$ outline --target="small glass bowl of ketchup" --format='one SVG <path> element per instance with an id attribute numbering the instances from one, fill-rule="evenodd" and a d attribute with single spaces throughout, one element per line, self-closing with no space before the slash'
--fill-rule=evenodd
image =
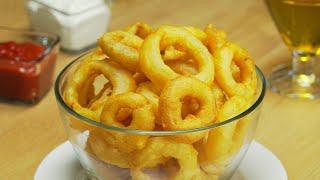
<path id="1" fill-rule="evenodd" d="M 59 37 L 55 35 L 44 33 L 28 31 L 22 31 L 4 27 L 0 27 L 0 99 L 11 100 L 16 100 L 31 103 L 38 102 L 49 90 L 53 81 L 53 76 L 56 59 L 59 51 Z"/>

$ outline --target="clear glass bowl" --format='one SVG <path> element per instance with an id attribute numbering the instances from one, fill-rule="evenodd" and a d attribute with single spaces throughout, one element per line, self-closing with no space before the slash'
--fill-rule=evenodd
<path id="1" fill-rule="evenodd" d="M 59 50 L 59 46 L 60 38 L 53 34 L 38 32 L 23 30 L 18 30 L 0 26 L 0 43 L 12 42 L 21 43 L 28 42 L 35 43 L 40 45 L 44 48 L 42 55 L 38 58 L 31 61 L 26 62 L 22 61 L 17 61 L 0 57 L 0 95 L 1 99 L 10 100 L 16 100 L 31 103 L 37 102 L 48 92 L 51 87 L 53 80 L 53 76 L 56 60 Z"/>
<path id="2" fill-rule="evenodd" d="M 72 109 L 65 103 L 62 95 L 68 78 L 72 75 L 77 66 L 84 58 L 83 55 L 72 62 L 62 70 L 57 79 L 55 85 L 55 93 L 64 126 L 68 135 L 69 140 L 72 144 L 76 154 L 87 174 L 90 179 L 148 179 L 166 179 L 176 177 L 172 179 L 228 179 L 233 175 L 249 147 L 252 141 L 260 112 L 261 105 L 265 95 L 266 85 L 264 77 L 261 71 L 256 67 L 256 71 L 258 75 L 257 91 L 256 98 L 249 108 L 234 117 L 220 123 L 213 124 L 209 126 L 194 129 L 174 131 L 153 131 L 133 130 L 114 127 L 105 125 L 87 118 L 79 114 Z M 148 139 L 148 150 L 144 149 L 143 155 L 140 154 L 141 150 L 124 152 L 119 150 L 131 145 L 135 141 L 116 142 L 111 138 L 106 138 L 108 134 L 115 134 L 119 137 L 126 138 Z M 201 133 L 207 133 L 207 137 L 193 144 L 171 143 L 170 138 L 184 137 L 187 135 L 194 135 Z M 138 162 L 143 163 L 147 168 L 140 169 L 128 168 L 134 166 Z M 115 148 L 116 145 L 119 149 Z"/>

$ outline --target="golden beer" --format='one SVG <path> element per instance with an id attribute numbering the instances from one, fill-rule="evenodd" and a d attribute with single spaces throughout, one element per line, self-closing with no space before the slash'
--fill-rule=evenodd
<path id="1" fill-rule="evenodd" d="M 308 52 L 313 53 L 320 54 L 320 0 L 266 0 L 266 3 L 272 16 L 279 31 L 284 41 L 291 50 L 296 51 Z"/>

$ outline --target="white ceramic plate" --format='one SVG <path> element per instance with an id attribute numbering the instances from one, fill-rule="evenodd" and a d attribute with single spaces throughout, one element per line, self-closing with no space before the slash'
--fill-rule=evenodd
<path id="1" fill-rule="evenodd" d="M 287 180 L 287 176 L 286 172 L 279 159 L 270 151 L 267 148 L 255 141 L 253 141 L 237 172 L 235 174 L 231 179 L 234 180 Z M 82 168 L 73 151 L 71 144 L 67 141 L 59 146 L 47 155 L 41 163 L 38 168 L 33 179 L 38 180 L 70 180 L 81 179 L 80 177 L 84 173 Z"/>

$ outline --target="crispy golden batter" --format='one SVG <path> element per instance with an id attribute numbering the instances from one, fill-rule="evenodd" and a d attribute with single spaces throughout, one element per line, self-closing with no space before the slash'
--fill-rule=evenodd
<path id="1" fill-rule="evenodd" d="M 159 105 L 159 113 L 164 129 L 169 130 L 177 130 L 190 129 L 202 127 L 214 122 L 214 109 L 212 108 L 215 103 L 211 89 L 203 82 L 193 78 L 189 77 L 185 77 L 181 76 L 167 83 L 163 89 L 160 96 Z M 181 113 L 182 103 L 180 101 L 187 97 L 188 98 L 195 98 L 199 105 L 198 111 L 194 114 L 189 114 L 184 118 L 182 118 Z M 179 141 L 187 143 L 192 143 L 197 141 L 203 137 L 206 133 L 194 133 L 190 134 L 179 135 L 175 136 Z"/>
<path id="2" fill-rule="evenodd" d="M 128 32 L 122 31 L 113 31 L 115 32 L 110 32 L 103 35 L 99 40 L 99 45 L 105 54 L 128 70 L 132 72 L 136 71 L 139 65 L 139 50 L 141 45 L 143 41 L 141 38 L 135 35 Z"/>
<path id="3" fill-rule="evenodd" d="M 130 129 L 149 130 L 153 130 L 155 126 L 155 118 L 154 113 L 151 106 L 148 101 L 145 97 L 139 94 L 129 92 L 110 97 L 108 101 L 105 104 L 101 114 L 101 122 L 104 124 L 117 127 Z M 107 142 L 112 145 L 123 151 L 127 152 L 131 152 L 135 150 L 141 149 L 145 146 L 148 136 L 132 134 L 129 135 L 125 133 L 119 132 L 115 132 L 109 131 L 105 137 Z M 125 122 L 123 118 L 117 120 L 117 115 L 121 109 L 126 108 L 132 110 L 131 117 L 132 117 L 129 122 Z M 120 145 L 123 144 L 124 146 Z"/>
<path id="4" fill-rule="evenodd" d="M 67 104 L 75 110 L 75 111 L 96 121 L 99 121 L 100 117 L 99 116 L 100 114 L 90 109 L 86 105 L 90 102 L 88 97 L 92 97 L 92 85 L 95 78 L 96 77 L 101 74 L 109 80 L 112 85 L 113 89 L 111 94 L 114 95 L 132 91 L 136 90 L 136 84 L 130 73 L 125 70 L 115 63 L 108 60 L 91 60 L 89 61 L 83 61 L 78 67 L 72 78 L 68 82 L 64 92 L 64 98 Z M 85 99 L 84 96 L 88 96 Z M 90 96 L 87 95 L 90 94 Z"/>
<path id="5" fill-rule="evenodd" d="M 169 179 L 180 180 L 192 179 L 201 173 L 200 169 L 197 162 L 197 152 L 190 144 L 179 143 L 164 137 L 152 137 L 148 142 L 145 148 L 137 154 L 134 160 L 136 163 L 136 168 L 132 170 L 133 179 L 139 179 L 142 177 L 146 178 L 146 175 L 143 175 L 142 169 L 147 168 L 154 167 L 158 165 L 165 164 L 168 160 L 172 158 L 176 159 L 179 166 L 178 171 Z"/>
<path id="6" fill-rule="evenodd" d="M 149 35 L 144 41 L 141 47 L 140 54 L 140 68 L 151 81 L 160 88 L 161 88 L 169 81 L 179 76 L 180 75 L 175 72 L 168 66 L 164 63 L 162 57 L 160 53 L 161 49 L 171 45 L 177 44 L 187 51 L 193 59 L 197 62 L 199 71 L 197 74 L 192 76 L 202 81 L 209 85 L 213 84 L 214 72 L 214 65 L 212 60 L 212 56 L 204 45 L 186 29 L 177 27 L 169 26 L 161 26 L 156 32 Z"/>

